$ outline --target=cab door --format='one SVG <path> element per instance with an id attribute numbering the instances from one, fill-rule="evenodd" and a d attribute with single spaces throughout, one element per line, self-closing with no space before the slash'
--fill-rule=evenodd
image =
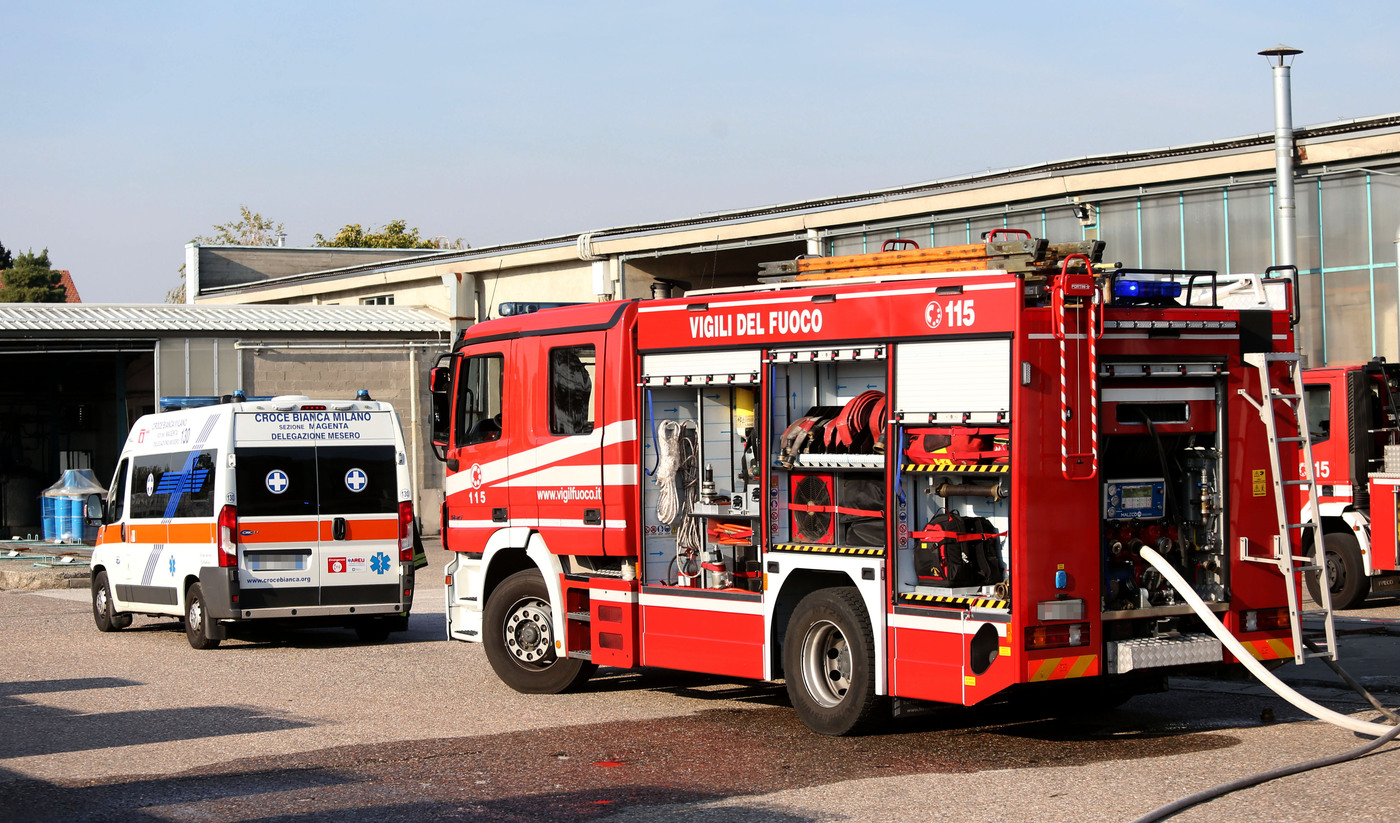
<path id="1" fill-rule="evenodd" d="M 574 554 L 602 554 L 604 550 L 603 417 L 601 384 L 604 378 L 602 355 L 602 332 L 537 337 L 530 342 L 539 347 L 534 358 L 545 366 L 532 377 L 528 390 L 531 425 L 527 443 L 536 458 L 532 471 L 518 480 L 538 508 L 539 531 L 553 551 Z"/>
<path id="2" fill-rule="evenodd" d="M 517 410 L 505 398 L 508 342 L 468 348 L 462 352 L 453 386 L 451 435 L 446 452 L 446 521 L 443 525 L 445 548 L 452 551 L 481 553 L 494 530 L 509 526 L 511 519 L 509 442 L 503 433 L 503 426 L 510 426 Z M 518 379 L 513 379 L 510 385 L 518 385 Z"/>

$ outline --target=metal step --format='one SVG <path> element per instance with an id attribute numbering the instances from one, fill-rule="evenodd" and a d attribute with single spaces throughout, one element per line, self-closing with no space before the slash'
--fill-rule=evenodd
<path id="1" fill-rule="evenodd" d="M 568 657 L 572 659 L 579 659 L 589 661 L 591 661 L 592 657 L 591 650 L 573 650 L 568 653 Z"/>
<path id="2" fill-rule="evenodd" d="M 591 622 L 591 614 L 587 611 L 572 611 L 567 613 L 568 619 L 580 622 Z"/>

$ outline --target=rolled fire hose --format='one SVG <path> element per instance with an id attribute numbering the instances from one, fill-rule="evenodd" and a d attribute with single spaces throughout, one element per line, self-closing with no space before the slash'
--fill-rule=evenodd
<path id="1" fill-rule="evenodd" d="M 1364 721 L 1328 709 L 1304 697 L 1275 676 L 1254 658 L 1207 607 L 1181 575 L 1155 550 L 1144 546 L 1139 554 L 1162 574 L 1186 601 L 1211 631 L 1250 672 L 1266 686 L 1295 707 L 1321 720 L 1351 731 L 1370 736 L 1379 736 L 1394 732 L 1395 726 Z"/>

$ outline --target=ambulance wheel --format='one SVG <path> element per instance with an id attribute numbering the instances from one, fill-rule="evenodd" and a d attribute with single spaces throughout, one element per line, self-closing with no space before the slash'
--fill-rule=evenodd
<path id="1" fill-rule="evenodd" d="M 207 650 L 215 648 L 220 645 L 221 639 L 211 634 L 210 627 L 212 622 L 207 612 L 200 583 L 194 583 L 187 592 L 185 624 L 187 639 L 193 648 L 199 650 Z"/>
<path id="2" fill-rule="evenodd" d="M 92 597 L 94 621 L 98 629 L 103 632 L 114 632 L 130 626 L 132 619 L 132 615 L 116 613 L 106 571 L 100 571 L 93 580 L 92 587 Z"/>
<path id="3" fill-rule="evenodd" d="M 1325 562 L 1330 584 L 1330 593 L 1333 609 L 1344 610 L 1357 608 L 1363 603 L 1370 591 L 1370 580 L 1365 574 L 1364 565 L 1356 538 L 1348 532 L 1331 532 L 1324 535 Z M 1305 582 L 1310 598 L 1316 603 L 1321 604 L 1321 593 L 1318 573 L 1310 573 L 1305 576 Z"/>
<path id="4" fill-rule="evenodd" d="M 505 579 L 491 594 L 486 604 L 483 630 L 485 651 L 492 668 L 503 682 L 518 692 L 532 694 L 555 694 L 575 689 L 588 679 L 596 668 L 592 663 L 578 659 L 557 657 L 555 650 L 548 591 L 541 573 L 532 569 L 516 573 Z"/>
<path id="5" fill-rule="evenodd" d="M 872 629 L 861 599 L 853 588 L 826 588 L 811 593 L 799 603 L 789 623 L 782 653 L 787 692 L 800 719 L 814 732 L 836 736 L 864 733 L 871 730 L 888 717 L 888 702 L 876 694 L 874 644 Z"/>

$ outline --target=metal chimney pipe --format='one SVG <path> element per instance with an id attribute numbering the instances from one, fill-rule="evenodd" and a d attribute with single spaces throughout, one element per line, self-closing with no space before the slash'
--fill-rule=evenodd
<path id="1" fill-rule="evenodd" d="M 1276 238 L 1276 265 L 1297 265 L 1296 204 L 1294 194 L 1294 168 L 1293 164 L 1294 142 L 1291 108 L 1291 61 L 1301 50 L 1280 44 L 1260 52 L 1271 64 L 1273 76 L 1275 127 L 1276 180 L 1275 232 Z"/>

